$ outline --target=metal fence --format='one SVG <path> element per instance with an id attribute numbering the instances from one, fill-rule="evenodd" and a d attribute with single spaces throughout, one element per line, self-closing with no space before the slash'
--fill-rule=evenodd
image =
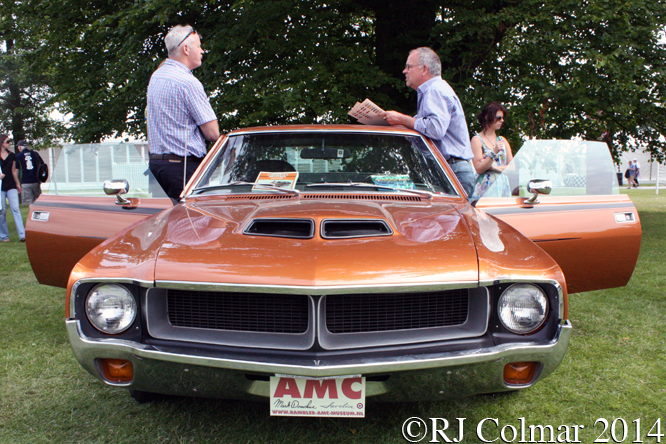
<path id="1" fill-rule="evenodd" d="M 49 165 L 50 176 L 48 181 L 42 185 L 43 192 L 51 194 L 67 194 L 71 192 L 94 195 L 102 194 L 103 182 L 110 179 L 127 179 L 134 193 L 148 193 L 150 176 L 148 172 L 148 160 L 149 152 L 147 143 L 99 143 L 95 144 L 81 144 L 65 145 L 59 148 L 51 148 L 39 153 Z"/>

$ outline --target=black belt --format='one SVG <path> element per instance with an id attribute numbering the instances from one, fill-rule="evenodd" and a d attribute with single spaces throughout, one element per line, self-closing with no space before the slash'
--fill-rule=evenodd
<path id="1" fill-rule="evenodd" d="M 452 156 L 451 156 L 447 159 L 448 163 L 467 162 L 469 160 L 461 158 Z"/>
<path id="2" fill-rule="evenodd" d="M 174 154 L 168 153 L 170 154 L 150 154 L 150 160 L 180 160 L 178 161 L 185 159 L 183 158 L 185 157 Z M 187 160 L 190 161 L 200 161 L 203 159 L 198 157 L 191 155 L 193 156 L 187 156 Z"/>

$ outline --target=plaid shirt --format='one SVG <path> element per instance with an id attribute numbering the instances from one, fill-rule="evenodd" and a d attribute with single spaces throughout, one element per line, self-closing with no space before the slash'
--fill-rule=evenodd
<path id="1" fill-rule="evenodd" d="M 151 154 L 174 154 L 182 156 L 191 155 L 202 158 L 206 153 L 206 143 L 202 134 L 198 127 L 203 124 L 217 119 L 201 83 L 184 64 L 168 58 L 164 64 L 153 73 L 148 87 L 147 100 L 147 116 L 148 136 Z"/>

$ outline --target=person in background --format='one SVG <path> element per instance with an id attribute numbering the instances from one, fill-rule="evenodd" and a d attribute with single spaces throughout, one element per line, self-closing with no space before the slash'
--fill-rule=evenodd
<path id="1" fill-rule="evenodd" d="M 0 190 L 2 187 L 2 181 L 5 176 L 0 167 Z M 2 150 L 2 146 L 4 143 L 4 141 L 1 136 L 0 139 L 0 150 Z"/>
<path id="2" fill-rule="evenodd" d="M 200 81 L 193 76 L 192 71 L 201 65 L 204 51 L 201 45 L 200 36 L 191 26 L 174 26 L 165 37 L 165 43 L 168 53 L 168 58 L 152 75 L 148 86 L 146 115 L 150 153 L 149 168 L 155 178 L 169 197 L 175 202 L 179 199 L 184 186 L 201 162 L 206 153 L 206 141 L 216 141 L 220 136 L 218 121 Z"/>
<path id="3" fill-rule="evenodd" d="M 500 103 L 492 102 L 485 106 L 477 117 L 478 121 L 481 126 L 482 131 L 474 136 L 471 141 L 471 146 L 474 157 L 472 162 L 478 175 L 472 196 L 472 200 L 477 200 L 483 196 L 492 197 L 507 197 L 511 195 L 510 185 L 507 177 L 500 174 L 513 158 L 511 148 L 507 140 L 497 134 L 506 120 L 506 110 Z"/>
<path id="4" fill-rule="evenodd" d="M 9 242 L 9 233 L 6 216 L 7 210 L 7 201 L 9 201 L 9 205 L 13 215 L 16 228 L 20 242 L 25 242 L 25 231 L 19 206 L 19 196 L 21 189 L 16 166 L 15 154 L 11 150 L 11 144 L 8 134 L 0 134 L 0 169 L 3 175 L 2 180 L 2 186 L 0 196 L 1 200 L 0 219 L 0 241 L 5 242 Z"/>
<path id="5" fill-rule="evenodd" d="M 634 178 L 634 186 L 637 187 L 639 186 L 640 169 L 640 164 L 637 159 L 638 158 L 634 158 L 633 161 L 635 173 Z"/>
<path id="6" fill-rule="evenodd" d="M 627 178 L 628 185 L 627 188 L 628 189 L 635 186 L 635 172 L 636 174 L 635 166 L 631 160 L 630 159 L 627 169 L 625 173 L 625 178 Z"/>
<path id="7" fill-rule="evenodd" d="M 419 132 L 430 138 L 447 161 L 463 187 L 469 198 L 472 194 L 476 175 L 470 162 L 473 156 L 470 144 L 468 128 L 460 100 L 447 82 L 441 78 L 441 62 L 438 55 L 431 49 L 426 47 L 422 47 L 410 51 L 403 73 L 406 79 L 406 85 L 416 90 L 418 95 L 417 102 L 417 114 L 413 117 L 394 111 L 385 112 L 384 119 L 391 125 L 401 125 Z"/>
<path id="8" fill-rule="evenodd" d="M 38 175 L 38 168 L 44 162 L 40 155 L 35 151 L 31 150 L 27 141 L 22 140 L 18 142 L 17 147 L 22 150 L 16 157 L 16 161 L 21 170 L 21 199 L 23 204 L 30 205 L 38 198 L 41 193 L 41 186 Z"/>

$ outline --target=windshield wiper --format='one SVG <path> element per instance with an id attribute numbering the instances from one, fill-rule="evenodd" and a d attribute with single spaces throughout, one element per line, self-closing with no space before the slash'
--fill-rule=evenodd
<path id="1" fill-rule="evenodd" d="M 387 190 L 401 192 L 406 192 L 415 194 L 432 200 L 433 194 L 429 192 L 421 190 L 407 189 L 393 187 L 382 185 L 354 182 L 348 182 L 346 183 L 318 183 L 310 184 L 306 185 L 306 188 L 313 187 L 348 187 L 371 188 L 378 190 Z"/>
<path id="2" fill-rule="evenodd" d="M 193 189 L 191 193 L 202 193 L 208 191 L 212 191 L 220 189 L 238 186 L 249 186 L 262 188 L 268 190 L 278 191 L 282 192 L 296 196 L 300 196 L 300 191 L 294 189 L 278 187 L 270 185 L 253 183 L 253 182 L 236 181 L 229 183 L 203 187 Z"/>

